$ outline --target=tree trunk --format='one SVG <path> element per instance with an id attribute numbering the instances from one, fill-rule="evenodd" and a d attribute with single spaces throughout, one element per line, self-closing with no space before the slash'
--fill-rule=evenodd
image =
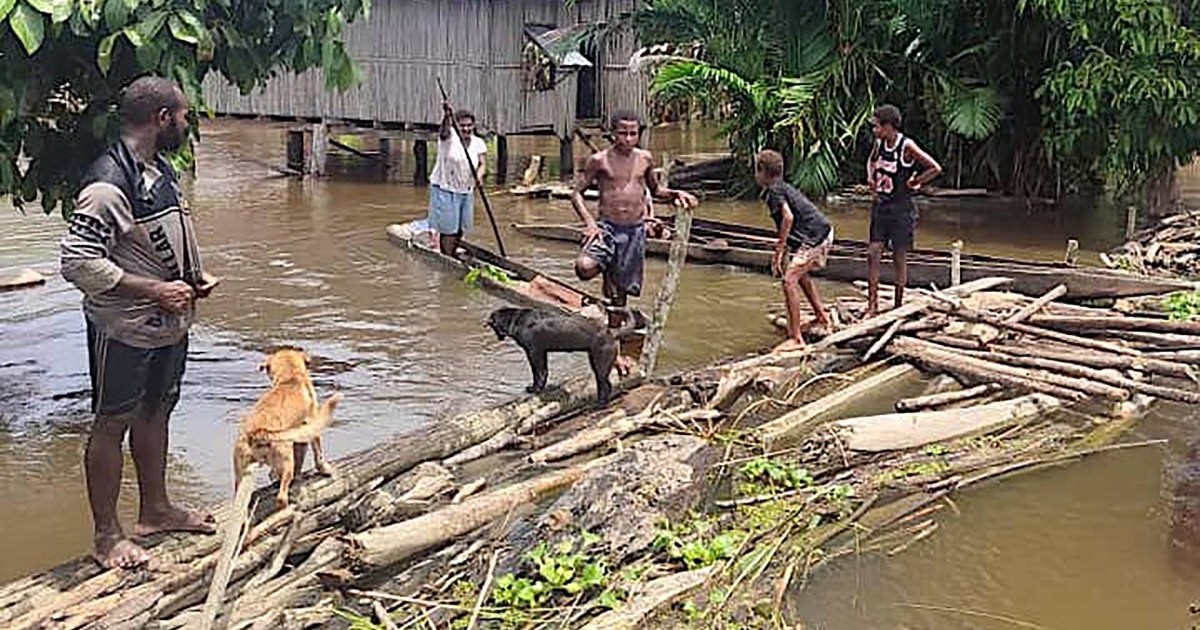
<path id="1" fill-rule="evenodd" d="M 1174 164 L 1160 168 L 1145 181 L 1144 188 L 1144 199 L 1148 217 L 1157 219 L 1175 213 L 1180 206 L 1180 190 L 1177 178 L 1177 170 Z"/>

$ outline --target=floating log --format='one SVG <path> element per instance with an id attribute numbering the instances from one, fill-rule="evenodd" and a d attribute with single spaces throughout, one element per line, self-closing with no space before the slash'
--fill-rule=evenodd
<path id="1" fill-rule="evenodd" d="M 1137 317 L 1081 317 L 1044 315 L 1031 317 L 1028 323 L 1037 326 L 1069 332 L 1108 331 L 1135 331 L 1185 335 L 1200 335 L 1200 322 Z"/>
<path id="2" fill-rule="evenodd" d="M 346 557 L 356 569 L 369 571 L 392 565 L 432 547 L 468 533 L 504 515 L 517 506 L 530 502 L 582 479 L 589 469 L 607 463 L 610 459 L 604 458 L 581 465 L 550 472 L 530 480 L 494 490 L 439 509 L 413 519 L 351 535 L 346 537 Z"/>
<path id="3" fill-rule="evenodd" d="M 990 350 L 1009 355 L 1040 358 L 1078 364 L 1096 368 L 1103 368 L 1125 370 L 1133 370 L 1168 376 L 1195 379 L 1196 375 L 1190 367 L 1182 362 L 1166 360 L 1149 355 L 1141 356 L 1116 355 L 1102 352 L 1049 348 L 1040 345 L 992 344 Z M 978 344 L 964 349 L 973 350 L 983 350 Z"/>
<path id="4" fill-rule="evenodd" d="M 909 365 L 903 364 L 890 367 L 783 415 L 758 427 L 754 433 L 763 443 L 769 449 L 784 439 L 797 437 L 803 432 L 813 427 L 816 422 L 852 402 L 878 388 L 903 378 L 914 377 L 918 374 L 917 370 Z"/>
<path id="5" fill-rule="evenodd" d="M 998 428 L 1027 421 L 1060 408 L 1062 403 L 1056 398 L 1042 394 L 1032 394 L 1019 398 L 960 409 L 891 414 L 838 420 L 831 425 L 843 435 L 847 448 L 856 451 L 875 452 L 915 448 L 977 433 L 992 431 Z"/>
<path id="6" fill-rule="evenodd" d="M 1129 392 L 1080 380 L 1051 374 L 1037 373 L 1024 369 L 991 362 L 964 355 L 962 351 L 952 349 L 910 337 L 898 337 L 889 345 L 890 350 L 900 356 L 925 364 L 932 368 L 953 372 L 980 382 L 995 382 L 1022 390 L 1046 394 L 1065 400 L 1079 402 L 1087 399 L 1089 394 L 1110 396 L 1118 400 L 1129 398 Z"/>
<path id="7" fill-rule="evenodd" d="M 938 308 L 963 319 L 985 323 L 1026 335 L 1049 339 L 1074 346 L 1118 354 L 1134 356 L 1140 356 L 1141 352 L 1137 350 L 1113 343 L 1068 334 L 1022 323 L 1008 323 L 993 316 L 969 309 L 963 308 L 956 308 L 942 304 Z"/>
<path id="8" fill-rule="evenodd" d="M 969 400 L 1000 391 L 1002 387 L 994 383 L 989 383 L 978 386 L 947 392 L 943 392 L 917 397 L 902 399 L 895 404 L 895 410 L 902 412 L 912 412 L 940 407 Z"/>
<path id="9" fill-rule="evenodd" d="M 590 450 L 614 440 L 654 425 L 664 425 L 703 419 L 714 419 L 720 416 L 720 412 L 708 409 L 685 410 L 680 408 L 658 411 L 652 407 L 633 417 L 619 416 L 604 424 L 587 429 L 571 437 L 532 453 L 528 458 L 530 462 L 539 464 L 564 459 Z"/>
<path id="10" fill-rule="evenodd" d="M 43 275 L 32 269 L 25 268 L 14 274 L 4 277 L 0 277 L 0 292 L 4 292 L 14 290 L 35 287 L 43 284 L 47 281 Z"/>
<path id="11" fill-rule="evenodd" d="M 1035 357 L 1015 356 L 997 353 L 979 352 L 965 352 L 970 356 L 998 363 L 1050 371 L 1078 378 L 1106 384 L 1123 389 L 1142 393 L 1165 399 L 1192 404 L 1200 404 L 1200 393 L 1173 388 L 1154 385 L 1122 376 L 1117 372 L 1101 370 L 1056 360 Z"/>

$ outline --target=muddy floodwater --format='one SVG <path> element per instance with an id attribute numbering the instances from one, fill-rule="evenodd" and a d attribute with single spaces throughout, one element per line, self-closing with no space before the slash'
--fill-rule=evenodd
<path id="1" fill-rule="evenodd" d="M 303 345 L 314 357 L 317 389 L 346 395 L 324 443 L 335 458 L 452 413 L 493 405 L 522 393 L 529 371 L 517 346 L 497 343 L 482 321 L 500 303 L 387 243 L 384 227 L 426 215 L 427 191 L 399 181 L 344 179 L 304 182 L 275 177 L 263 162 L 282 163 L 284 127 L 252 121 L 205 122 L 194 181 L 188 182 L 206 266 L 225 281 L 201 307 L 179 407 L 173 419 L 170 473 L 176 497 L 197 506 L 227 498 L 232 486 L 229 453 L 239 415 L 262 391 L 266 380 L 256 368 L 264 350 L 279 344 Z M 1167 437 L 1169 449 L 1133 449 L 989 486 L 957 497 L 958 515 L 944 510 L 940 532 L 893 558 L 851 557 L 824 570 L 788 607 L 811 629 L 910 628 L 1187 629 L 1189 603 L 1200 598 L 1200 570 L 1176 560 L 1167 539 L 1169 472 L 1196 434 L 1197 408 L 1162 404 L 1134 430 L 1137 438 Z M 84 325 L 77 292 L 57 276 L 57 240 L 65 227 L 58 216 L 24 215 L 7 207 L 0 210 L 0 273 L 30 266 L 51 277 L 45 287 L 0 296 L 0 580 L 48 567 L 88 550 L 90 527 L 80 465 L 89 420 Z M 728 355 L 758 350 L 777 340 L 764 315 L 781 302 L 776 282 L 765 276 L 724 267 L 687 267 L 660 361 L 664 370 L 697 365 Z M 1062 211 L 1029 209 L 1022 205 L 923 208 L 919 242 L 934 248 L 962 238 L 970 251 L 1034 258 L 1059 258 L 1067 238 L 1079 238 L 1090 259 L 1120 238 L 1125 217 L 1103 205 L 1078 203 Z M 571 281 L 572 245 L 528 239 L 503 227 L 513 222 L 570 221 L 574 215 L 565 201 L 522 200 L 499 192 L 493 199 L 509 254 L 526 264 Z M 654 129 L 652 149 L 679 154 L 719 149 L 721 143 L 703 129 Z M 701 205 L 700 216 L 765 225 L 769 220 L 758 202 L 716 201 Z M 865 238 L 866 207 L 836 207 L 829 210 L 841 237 Z M 518 164 L 529 153 L 557 156 L 557 144 L 535 139 L 513 139 L 509 148 Z M 573 356 L 551 359 L 551 379 L 587 374 L 586 358 Z M 1200 168 L 1184 169 L 1180 187 L 1193 203 L 1200 203 Z M 126 523 L 135 515 L 136 490 L 130 465 L 121 502 Z M 660 261 L 649 261 L 647 294 L 652 296 L 664 268 Z M 490 245 L 490 233 L 479 204 L 475 240 Z M 827 295 L 852 294 L 849 285 L 821 283 Z M 412 169 L 402 158 L 396 170 Z"/>

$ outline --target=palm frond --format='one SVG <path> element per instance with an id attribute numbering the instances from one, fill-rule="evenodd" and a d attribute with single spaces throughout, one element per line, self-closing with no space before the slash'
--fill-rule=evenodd
<path id="1" fill-rule="evenodd" d="M 939 103 L 943 119 L 951 132 L 973 140 L 982 140 L 994 134 L 999 127 L 1004 115 L 1003 105 L 998 94 L 993 88 L 986 86 L 969 86 L 953 80 L 947 80 L 943 82 Z"/>

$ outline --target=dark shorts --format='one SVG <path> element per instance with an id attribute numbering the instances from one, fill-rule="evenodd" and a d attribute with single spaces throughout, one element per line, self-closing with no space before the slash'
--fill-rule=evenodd
<path id="1" fill-rule="evenodd" d="M 870 242 L 883 243 L 889 250 L 904 249 L 910 249 L 914 245 L 916 228 L 918 216 L 915 204 L 911 201 L 892 204 L 878 204 L 872 207 L 870 220 L 869 237 Z"/>
<path id="2" fill-rule="evenodd" d="M 644 222 L 634 225 L 620 225 L 601 220 L 598 224 L 602 235 L 583 248 L 583 254 L 597 262 L 603 272 L 609 288 L 627 295 L 640 296 L 643 281 L 644 261 L 646 242 L 646 230 Z M 619 297 L 614 294 L 607 297 Z"/>
<path id="3" fill-rule="evenodd" d="M 114 415 L 130 411 L 142 402 L 170 413 L 179 399 L 180 386 L 185 367 L 188 343 L 187 337 L 173 345 L 159 348 L 137 348 L 109 338 L 103 331 L 88 320 L 87 331 L 93 414 Z"/>

